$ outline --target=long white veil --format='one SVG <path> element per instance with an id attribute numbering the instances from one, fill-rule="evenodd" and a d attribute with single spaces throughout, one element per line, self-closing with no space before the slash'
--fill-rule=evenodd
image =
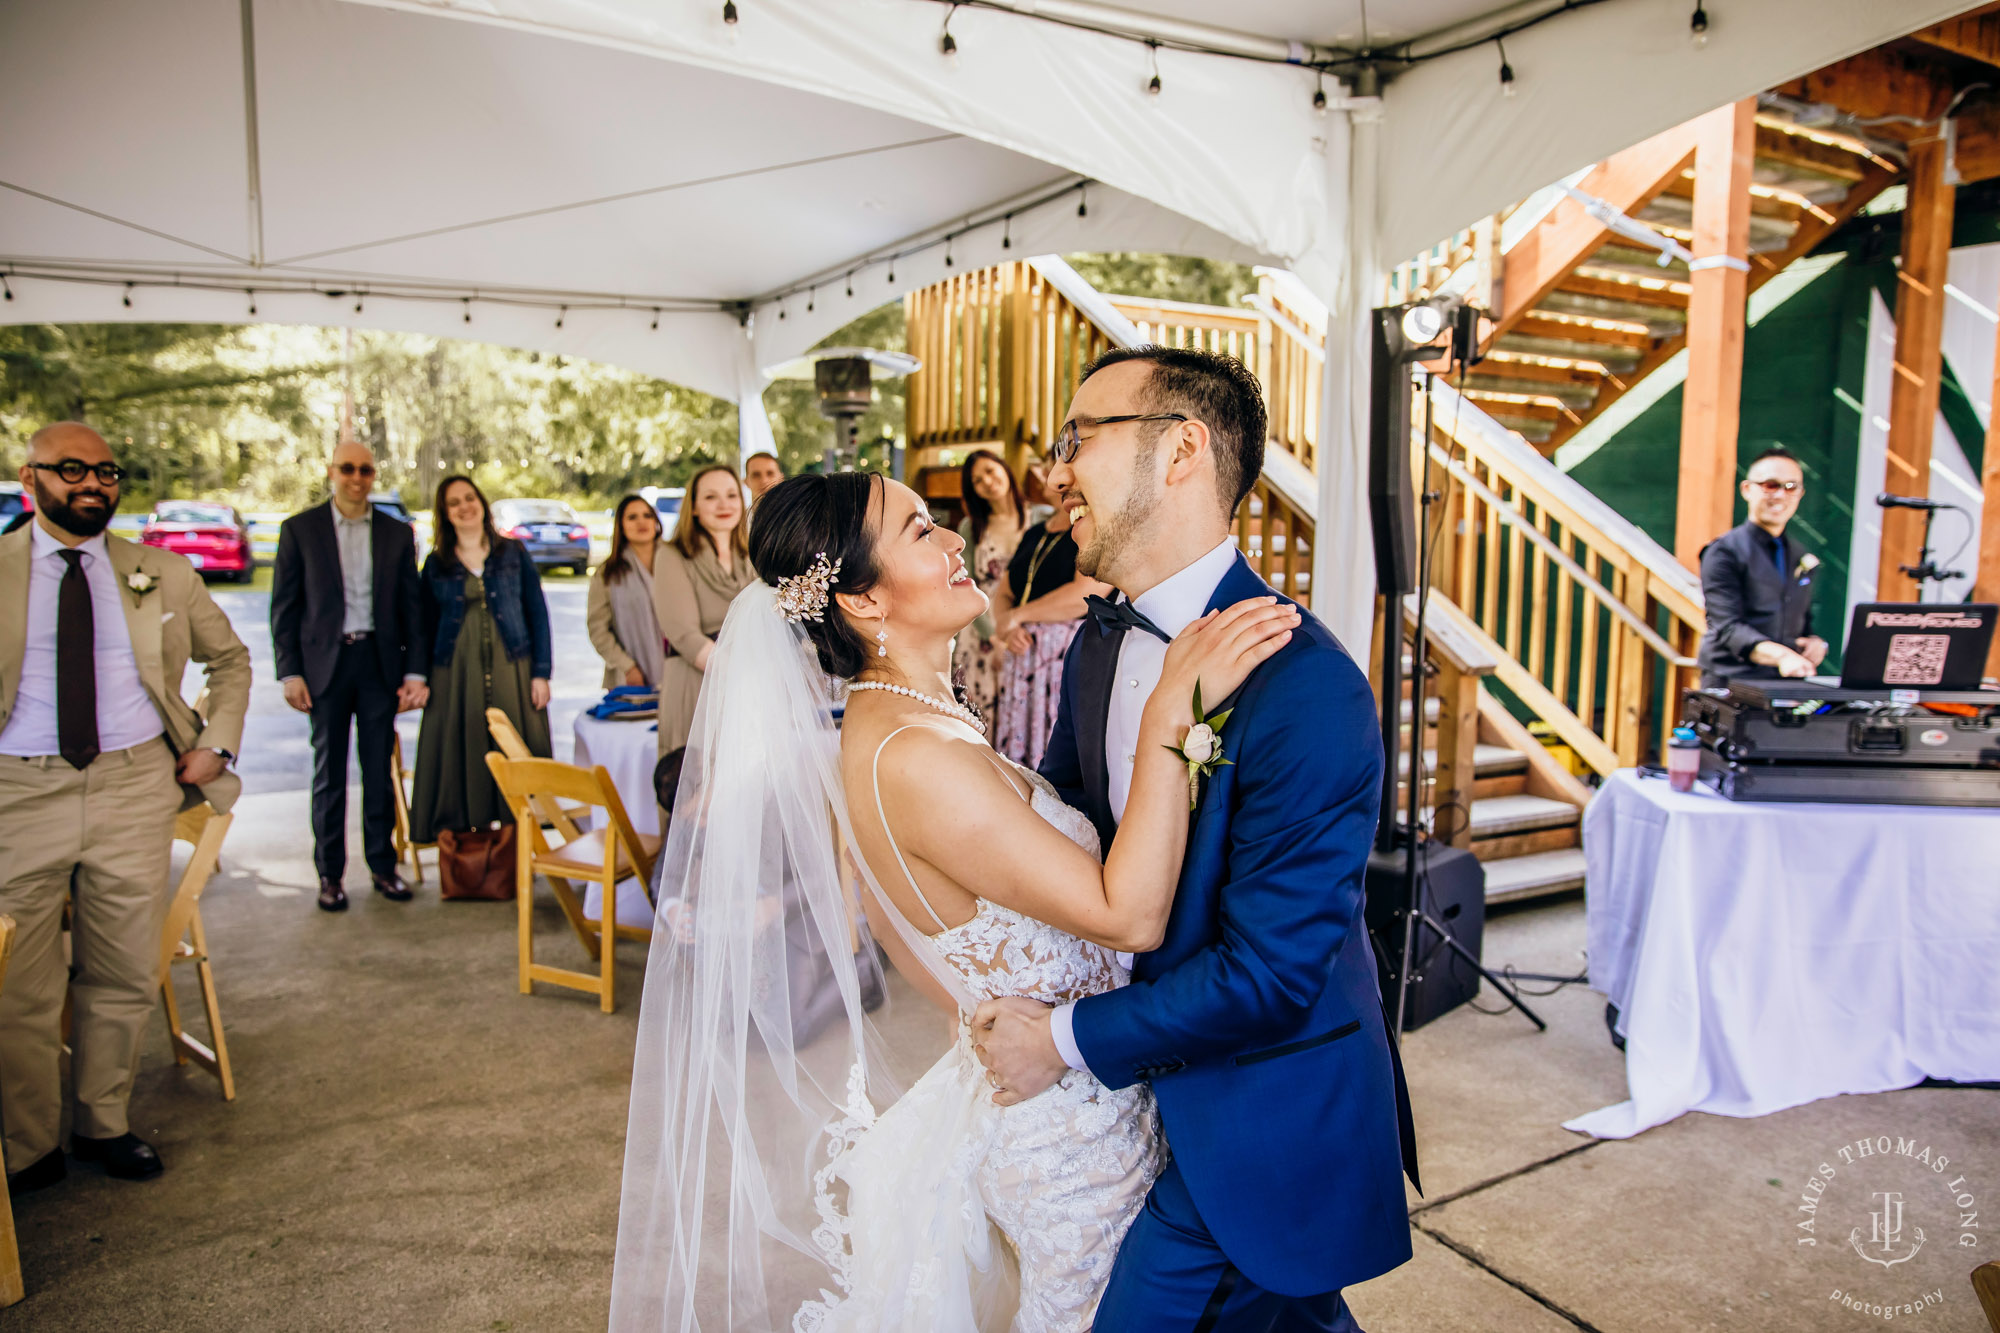
<path id="1" fill-rule="evenodd" d="M 857 893 L 878 890 L 866 869 L 837 850 L 853 844 L 841 783 L 835 690 L 801 629 L 778 612 L 775 589 L 757 580 L 733 601 L 706 670 L 662 862 L 661 912 L 651 947 L 637 1040 L 611 1308 L 613 1330 L 780 1330 L 789 1328 L 797 1300 L 836 1286 L 813 1174 L 900 1092 L 886 1048 L 866 1010 L 883 988 L 862 920 Z M 887 915 L 927 969 L 966 1010 L 971 999 L 933 951 L 890 907 Z M 915 1069 L 946 1048 L 943 1023 Z"/>

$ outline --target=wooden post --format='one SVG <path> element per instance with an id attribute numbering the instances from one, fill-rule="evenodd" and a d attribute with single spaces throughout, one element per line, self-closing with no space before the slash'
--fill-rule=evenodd
<path id="1" fill-rule="evenodd" d="M 1896 334 L 1884 490 L 1921 497 L 1928 495 L 1932 434 L 1939 407 L 1942 364 L 1941 338 L 1956 189 L 1943 181 L 1947 147 L 1941 136 L 1912 141 L 1906 176 L 1908 184 L 1896 307 Z M 1917 563 L 1922 540 L 1923 514 L 1912 509 L 1883 510 L 1877 584 L 1879 601 L 1915 601 L 1918 587 L 1899 566 Z"/>
<path id="2" fill-rule="evenodd" d="M 2000 412 L 1994 412 L 1990 418 L 1985 442 L 1982 472 L 1982 508 L 1979 546 L 1973 600 L 1985 602 L 2000 600 Z M 1984 674 L 2000 676 L 2000 635 L 1995 635 Z M 2000 405 L 2000 327 L 1996 327 L 1996 359 L 1993 402 Z"/>
<path id="3" fill-rule="evenodd" d="M 1683 397 L 1675 547 L 1676 556 L 1691 569 L 1697 568 L 1701 547 L 1732 525 L 1747 295 L 1750 199 L 1755 137 L 1755 99 L 1751 97 L 1707 114 L 1697 119 L 1693 216 L 1695 268 L 1692 273 L 1687 330 L 1689 362 Z"/>

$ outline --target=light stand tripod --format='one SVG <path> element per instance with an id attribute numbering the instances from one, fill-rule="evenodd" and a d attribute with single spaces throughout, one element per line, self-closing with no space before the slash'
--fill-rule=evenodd
<path id="1" fill-rule="evenodd" d="M 1373 488 L 1392 502 L 1395 511 L 1377 525 L 1390 531 L 1377 539 L 1378 586 L 1384 595 L 1381 678 L 1381 715 L 1385 765 L 1385 793 L 1376 841 L 1378 853 L 1397 851 L 1396 786 L 1400 768 L 1402 670 L 1401 599 L 1409 581 L 1407 527 L 1392 520 L 1407 513 L 1407 485 L 1398 486 L 1395 472 L 1407 468 L 1410 435 L 1408 366 L 1432 350 L 1421 323 L 1410 320 L 1405 309 L 1376 310 L 1372 388 L 1378 398 L 1371 417 L 1379 483 Z M 1417 527 L 1417 611 L 1411 648 L 1410 742 L 1406 826 L 1401 830 L 1403 859 L 1398 907 L 1394 915 L 1400 937 L 1400 961 L 1394 976 L 1396 996 L 1391 1035 L 1400 1045 L 1417 956 L 1416 935 L 1427 930 L 1544 1032 L 1547 1026 L 1508 982 L 1489 969 L 1425 908 L 1423 893 L 1428 871 L 1420 867 L 1418 833 L 1422 791 L 1422 740 L 1426 703 L 1426 622 L 1433 546 L 1429 510 L 1441 497 L 1426 486 L 1420 497 L 1425 514 Z M 1457 365 L 1461 385 L 1476 340 L 1478 311 L 1461 305 L 1452 314 L 1449 356 Z M 1423 440 L 1426 477 L 1432 428 L 1432 399 L 1427 391 Z M 1435 946 L 1421 956 L 1424 967 L 1438 954 Z M 1431 338 L 1444 331 L 1433 327 Z"/>

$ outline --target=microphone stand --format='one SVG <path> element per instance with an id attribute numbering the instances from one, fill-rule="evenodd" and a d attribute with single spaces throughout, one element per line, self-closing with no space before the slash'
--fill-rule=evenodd
<path id="1" fill-rule="evenodd" d="M 1962 572 L 1939 569 L 1931 554 L 1931 532 L 1935 514 L 1940 505 L 1931 504 L 1924 507 L 1924 527 L 1919 562 L 1915 565 L 1899 565 L 1900 571 L 1910 576 L 1916 584 L 1916 602 L 1923 603 L 1923 586 L 1926 581 L 1939 582 L 1962 576 Z"/>

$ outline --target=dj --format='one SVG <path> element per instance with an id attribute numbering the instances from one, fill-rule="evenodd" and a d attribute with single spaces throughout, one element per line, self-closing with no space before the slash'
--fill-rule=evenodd
<path id="1" fill-rule="evenodd" d="M 1699 558 L 1708 630 L 1698 651 L 1704 686 L 1721 685 L 1734 678 L 1803 678 L 1814 673 L 1827 653 L 1828 643 L 1810 633 L 1813 576 L 1819 560 L 1784 534 L 1802 499 L 1803 471 L 1796 457 L 1780 446 L 1759 453 L 1739 487 L 1749 512 L 1749 520 L 1706 545 Z"/>

